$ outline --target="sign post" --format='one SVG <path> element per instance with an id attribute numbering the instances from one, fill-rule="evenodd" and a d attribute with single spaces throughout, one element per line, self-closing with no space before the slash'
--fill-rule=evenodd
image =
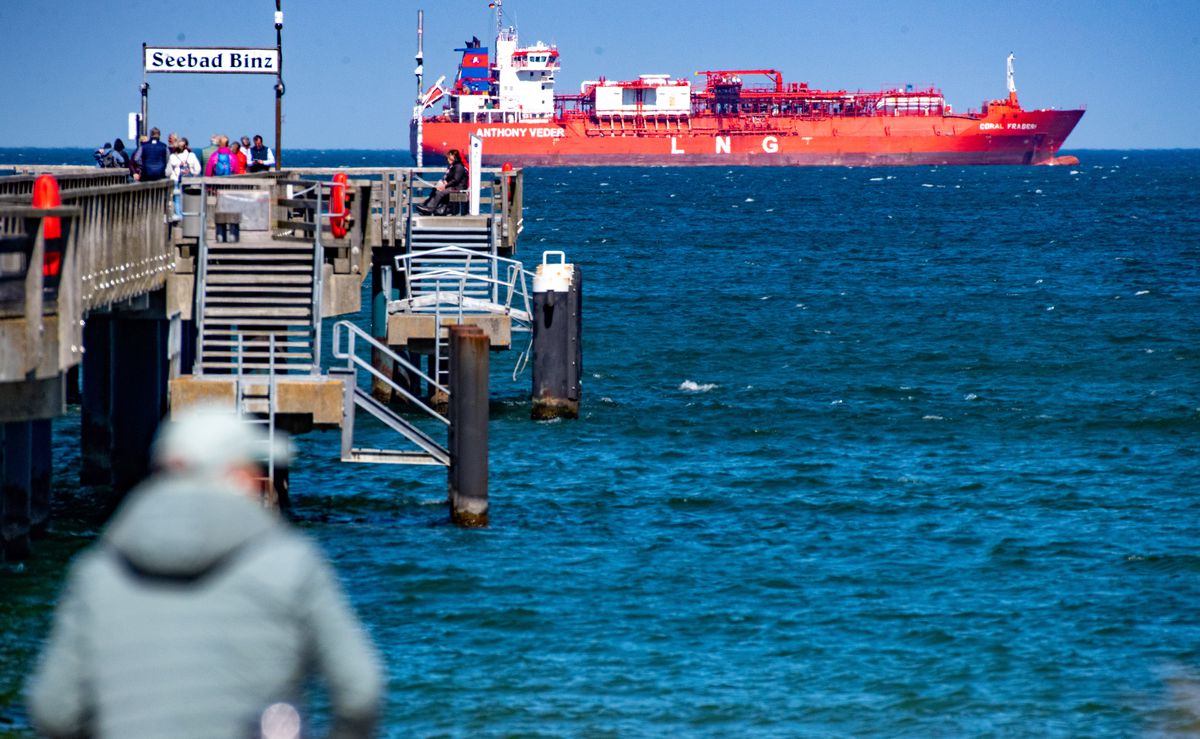
<path id="1" fill-rule="evenodd" d="M 148 98 L 149 86 L 145 76 L 154 73 L 229 74 L 270 74 L 276 76 L 275 92 L 276 98 L 276 132 L 275 141 L 276 171 L 280 168 L 282 155 L 281 150 L 282 97 L 285 89 L 282 80 L 282 57 L 281 34 L 283 18 L 282 12 L 278 10 L 281 0 L 276 0 L 275 24 L 277 35 L 277 44 L 275 48 L 222 47 L 174 47 L 142 45 L 143 57 L 143 81 L 141 85 L 141 108 L 140 135 L 145 135 L 148 129 Z"/>
<path id="2" fill-rule="evenodd" d="M 469 166 L 469 215 L 479 215 L 480 203 L 480 192 L 482 157 L 483 138 L 473 132 L 469 138 L 469 152 L 468 156 Z"/>

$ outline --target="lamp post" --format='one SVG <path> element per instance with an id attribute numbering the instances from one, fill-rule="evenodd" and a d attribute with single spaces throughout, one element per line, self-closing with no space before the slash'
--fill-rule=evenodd
<path id="1" fill-rule="evenodd" d="M 281 168 L 282 153 L 281 146 L 282 114 L 282 98 L 285 92 L 285 88 L 282 77 L 283 56 L 282 51 L 282 39 L 283 13 L 281 9 L 281 0 L 275 0 L 276 9 L 274 19 L 277 38 L 277 80 L 275 86 L 276 99 L 275 110 L 275 169 L 277 173 Z"/>

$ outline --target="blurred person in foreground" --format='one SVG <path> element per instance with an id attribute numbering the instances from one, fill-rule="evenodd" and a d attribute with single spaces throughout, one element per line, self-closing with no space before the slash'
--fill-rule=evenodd
<path id="1" fill-rule="evenodd" d="M 296 707 L 307 676 L 319 676 L 328 690 L 334 737 L 372 736 L 383 692 L 380 659 L 343 595 L 334 573 L 315 544 L 259 503 L 265 458 L 286 462 L 286 449 L 269 449 L 266 434 L 224 410 L 204 406 L 184 413 L 161 430 L 152 453 L 158 471 L 133 491 L 99 539 L 73 563 L 55 614 L 53 629 L 28 688 L 28 709 L 35 729 L 51 737 L 293 737 L 301 733 Z"/>

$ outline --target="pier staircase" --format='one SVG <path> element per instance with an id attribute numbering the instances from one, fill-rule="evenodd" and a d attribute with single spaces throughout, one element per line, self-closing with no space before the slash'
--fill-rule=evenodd
<path id="1" fill-rule="evenodd" d="M 249 373 L 314 374 L 319 370 L 320 322 L 320 246 L 309 240 L 274 238 L 270 232 L 243 232 L 238 242 L 203 241 L 200 246 L 196 319 L 198 333 L 196 374 L 229 374 L 236 370 Z"/>

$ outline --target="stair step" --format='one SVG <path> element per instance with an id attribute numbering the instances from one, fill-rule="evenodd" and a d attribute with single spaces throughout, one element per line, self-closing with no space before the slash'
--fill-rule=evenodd
<path id="1" fill-rule="evenodd" d="M 277 305 L 310 305 L 312 301 L 311 297 L 300 295 L 294 296 L 262 297 L 254 297 L 241 295 L 205 294 L 205 304 L 210 305 L 216 303 L 254 305 L 262 304 Z"/>
<path id="2" fill-rule="evenodd" d="M 209 272 L 226 274 L 247 273 L 261 273 L 265 272 L 280 273 L 299 273 L 307 272 L 311 273 L 312 269 L 311 265 L 280 265 L 276 264 L 264 265 L 236 264 L 210 264 L 207 268 Z"/>
<path id="3" fill-rule="evenodd" d="M 203 344 L 207 347 L 236 347 L 240 343 L 235 339 L 215 339 L 205 336 Z M 299 340 L 288 341 L 276 339 L 274 344 L 277 349 L 281 348 L 310 347 L 310 342 L 300 337 L 294 337 Z M 244 347 L 270 347 L 270 341 L 264 338 L 247 339 L 243 338 L 240 345 Z M 287 339 L 293 337 L 283 337 Z"/>
<path id="4" fill-rule="evenodd" d="M 302 296 L 311 296 L 312 292 L 311 288 L 304 287 L 258 285 L 249 286 L 237 285 L 215 285 L 210 282 L 207 288 L 206 297 L 216 293 L 222 294 L 237 293 L 250 293 L 254 295 L 260 295 L 270 293 L 274 293 L 296 296 L 295 300 Z"/>
<path id="5" fill-rule="evenodd" d="M 211 285 L 242 285 L 246 286 L 255 284 L 266 285 L 312 285 L 312 274 L 276 274 L 268 275 L 248 274 L 215 274 L 207 276 L 207 283 Z"/>
<path id="6" fill-rule="evenodd" d="M 241 319 L 236 317 L 232 318 L 226 317 L 216 317 L 210 318 L 206 317 L 204 322 L 216 325 L 243 325 L 249 327 L 293 326 L 304 325 L 305 322 L 292 319 L 276 318 L 257 318 L 259 317 Z M 244 328 L 233 333 L 250 333 L 254 329 Z M 210 334 L 206 326 L 205 335 Z"/>
<path id="7" fill-rule="evenodd" d="M 204 342 L 210 341 L 210 337 L 219 336 L 267 336 L 274 336 L 276 345 L 280 340 L 281 336 L 285 338 L 291 336 L 312 337 L 312 331 L 283 331 L 277 330 L 255 329 L 230 330 L 228 329 L 213 329 L 205 328 L 204 333 Z M 258 340 L 264 342 L 267 340 Z"/>
<path id="8" fill-rule="evenodd" d="M 265 366 L 269 364 L 270 352 L 241 352 L 241 365 Z M 275 352 L 275 367 L 283 366 L 284 361 L 296 359 L 312 359 L 312 352 Z M 204 361 L 220 359 L 238 359 L 238 352 L 210 352 L 205 348 L 204 353 Z"/>
<path id="9" fill-rule="evenodd" d="M 235 369 L 240 366 L 244 369 L 269 369 L 267 363 L 254 363 L 244 362 L 240 365 L 230 362 L 212 362 L 204 361 L 200 363 L 202 368 L 207 369 Z M 281 365 L 277 363 L 276 368 L 277 372 L 302 370 L 306 372 L 310 371 L 312 367 L 312 363 L 302 364 L 291 364 Z"/>
<path id="10" fill-rule="evenodd" d="M 206 320 L 211 317 L 252 317 L 283 318 L 288 317 L 305 318 L 310 316 L 312 311 L 308 308 L 294 307 L 266 307 L 258 308 L 250 306 L 236 307 L 213 307 L 205 306 L 204 315 Z"/>
<path id="11" fill-rule="evenodd" d="M 350 452 L 350 456 L 341 460 L 345 462 L 385 464 L 427 465 L 444 466 L 441 462 L 426 452 L 360 448 L 353 448 Z"/>
<path id="12" fill-rule="evenodd" d="M 210 242 L 207 247 L 210 253 L 220 253 L 224 254 L 231 251 L 255 252 L 278 251 L 299 252 L 303 251 L 311 256 L 313 251 L 311 242 L 304 244 L 290 240 L 281 242 L 253 243 L 240 242 L 232 243 Z"/>
<path id="13" fill-rule="evenodd" d="M 278 265 L 289 265 L 312 264 L 313 259 L 311 254 L 287 255 L 239 254 L 222 255 L 217 258 L 210 258 L 208 265 L 209 270 L 232 266 L 243 266 L 251 264 Z"/>

